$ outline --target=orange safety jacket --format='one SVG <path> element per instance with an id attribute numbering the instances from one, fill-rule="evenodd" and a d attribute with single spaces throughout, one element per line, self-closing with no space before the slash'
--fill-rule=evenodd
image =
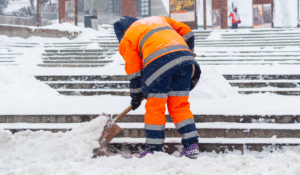
<path id="1" fill-rule="evenodd" d="M 239 23 L 240 19 L 238 12 L 231 12 L 230 15 L 231 19 L 232 17 L 232 22 L 233 24 L 238 23 Z"/>
<path id="2" fill-rule="evenodd" d="M 176 71 L 180 66 L 189 65 L 195 65 L 194 73 L 191 84 L 191 90 L 196 85 L 200 77 L 201 70 L 194 58 L 192 52 L 194 48 L 194 37 L 193 33 L 189 27 L 183 23 L 174 20 L 167 17 L 158 16 L 156 17 L 150 17 L 138 20 L 134 20 L 133 18 L 126 17 L 115 23 L 114 26 L 116 34 L 120 42 L 119 51 L 125 61 L 125 69 L 130 81 L 130 88 L 131 96 L 138 95 L 145 97 L 147 97 L 149 89 L 163 77 L 172 71 Z"/>

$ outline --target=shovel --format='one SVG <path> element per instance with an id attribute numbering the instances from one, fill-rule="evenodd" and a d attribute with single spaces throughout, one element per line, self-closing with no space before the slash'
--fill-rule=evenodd
<path id="1" fill-rule="evenodd" d="M 132 110 L 132 105 L 131 105 L 128 107 L 121 113 L 116 117 L 113 119 L 110 118 L 107 122 L 104 128 L 101 136 L 98 142 L 99 142 L 100 146 L 100 149 L 98 149 L 94 150 L 94 154 L 93 158 L 97 157 L 98 156 L 102 156 L 107 155 L 107 153 L 105 147 L 118 133 L 122 130 L 115 122 L 119 121 L 125 115 Z"/>

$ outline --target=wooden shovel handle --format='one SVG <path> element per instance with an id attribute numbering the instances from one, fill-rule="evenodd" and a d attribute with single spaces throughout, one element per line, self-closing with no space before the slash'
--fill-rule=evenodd
<path id="1" fill-rule="evenodd" d="M 121 113 L 116 117 L 113 119 L 113 122 L 116 122 L 122 118 L 123 118 L 124 114 L 125 115 L 132 110 L 132 105 L 131 105 L 128 107 Z M 142 101 L 145 99 L 143 98 L 141 101 Z"/>
<path id="2" fill-rule="evenodd" d="M 113 121 L 116 122 L 122 118 L 123 118 L 124 114 L 125 115 L 132 110 L 132 105 L 131 105 L 128 107 L 121 113 L 116 117 L 115 117 Z"/>

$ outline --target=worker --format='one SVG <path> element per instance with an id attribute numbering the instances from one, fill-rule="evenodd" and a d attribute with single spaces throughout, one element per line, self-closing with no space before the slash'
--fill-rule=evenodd
<path id="1" fill-rule="evenodd" d="M 232 29 L 237 29 L 238 28 L 238 24 L 242 23 L 241 22 L 241 20 L 238 12 L 236 11 L 238 10 L 237 7 L 234 7 L 232 12 L 231 12 L 229 17 L 233 18 L 232 19 Z"/>
<path id="2" fill-rule="evenodd" d="M 133 110 L 137 109 L 141 104 L 142 98 L 147 100 L 145 107 L 146 109 L 145 117 L 146 149 L 140 156 L 141 158 L 150 153 L 152 154 L 156 151 L 162 151 L 165 135 L 165 126 L 166 122 L 165 113 L 165 104 L 167 104 L 169 113 L 173 119 L 176 129 L 182 136 L 183 149 L 179 155 L 191 158 L 196 158 L 199 153 L 198 140 L 198 134 L 188 100 L 189 96 L 189 91 L 193 89 L 199 80 L 201 72 L 200 68 L 193 55 L 194 45 L 194 37 L 193 33 L 189 27 L 183 23 L 163 16 L 156 16 L 139 19 L 128 17 L 123 17 L 113 25 L 117 37 L 120 43 L 119 47 L 119 51 L 125 62 L 125 70 L 130 81 L 129 87 L 130 87 L 131 104 Z"/>

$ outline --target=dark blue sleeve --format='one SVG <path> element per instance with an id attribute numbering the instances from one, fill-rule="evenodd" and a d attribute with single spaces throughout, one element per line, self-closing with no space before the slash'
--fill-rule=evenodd
<path id="1" fill-rule="evenodd" d="M 189 46 L 190 50 L 194 51 L 194 43 L 195 37 L 193 36 L 189 38 L 186 40 L 187 45 Z"/>
<path id="2" fill-rule="evenodd" d="M 130 95 L 133 99 L 134 97 L 143 98 L 142 90 L 141 85 L 141 76 L 137 76 L 139 77 L 136 77 L 130 80 L 130 85 L 129 83 L 130 91 Z"/>

